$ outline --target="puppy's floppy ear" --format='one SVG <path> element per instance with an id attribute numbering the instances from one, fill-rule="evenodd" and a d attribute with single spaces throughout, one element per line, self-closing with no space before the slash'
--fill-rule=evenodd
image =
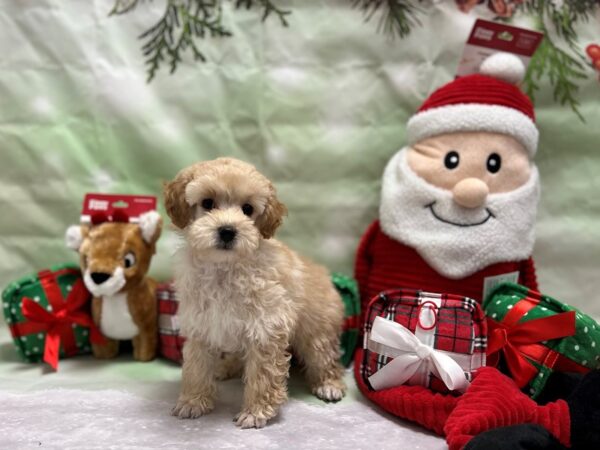
<path id="1" fill-rule="evenodd" d="M 268 239 L 273 236 L 277 228 L 281 225 L 283 218 L 287 213 L 287 209 L 285 205 L 278 200 L 274 188 L 271 189 L 271 194 L 265 206 L 263 213 L 256 219 L 256 225 L 264 239 Z"/>
<path id="2" fill-rule="evenodd" d="M 165 201 L 165 206 L 167 213 L 171 219 L 172 223 L 177 227 L 181 229 L 185 228 L 189 223 L 192 218 L 192 210 L 185 198 L 185 190 L 186 186 L 191 179 L 191 172 L 184 170 L 177 175 L 175 179 L 170 182 L 164 182 L 163 189 Z"/>
<path id="3" fill-rule="evenodd" d="M 89 229 L 86 225 L 72 225 L 66 230 L 65 237 L 65 243 L 67 247 L 73 250 L 78 251 L 83 241 L 86 237 L 88 233 Z"/>

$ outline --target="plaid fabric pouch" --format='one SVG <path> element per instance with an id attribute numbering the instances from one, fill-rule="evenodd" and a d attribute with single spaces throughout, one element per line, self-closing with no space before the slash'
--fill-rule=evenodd
<path id="1" fill-rule="evenodd" d="M 180 335 L 180 328 L 177 313 L 179 302 L 176 297 L 174 285 L 171 283 L 162 283 L 157 286 L 156 295 L 158 303 L 159 339 L 159 354 L 164 357 L 181 364 L 183 360 L 182 351 L 185 338 Z"/>
<path id="2" fill-rule="evenodd" d="M 406 289 L 395 289 L 382 292 L 371 300 L 365 315 L 363 353 L 363 359 L 360 371 L 365 384 L 372 390 L 380 390 L 403 384 L 422 385 L 439 392 L 464 391 L 476 370 L 485 365 L 487 337 L 486 321 L 481 308 L 474 299 L 450 294 L 438 294 Z"/>
<path id="3" fill-rule="evenodd" d="M 488 343 L 488 364 L 493 366 L 497 365 L 514 379 L 518 386 L 533 398 L 537 398 L 543 390 L 552 372 L 586 373 L 590 370 L 600 368 L 600 325 L 591 317 L 553 298 L 514 283 L 503 283 L 493 290 L 482 304 L 487 317 L 489 334 Z"/>

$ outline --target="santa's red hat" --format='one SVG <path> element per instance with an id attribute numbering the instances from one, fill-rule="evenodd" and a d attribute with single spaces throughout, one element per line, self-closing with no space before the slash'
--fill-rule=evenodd
<path id="1" fill-rule="evenodd" d="M 408 121 L 407 128 L 409 146 L 428 137 L 455 132 L 482 131 L 495 132 L 510 135 L 519 141 L 529 153 L 530 157 L 534 157 L 537 147 L 539 134 L 535 124 L 535 115 L 531 100 L 515 85 L 523 79 L 525 68 L 518 56 L 506 53 L 497 53 L 487 58 L 481 65 L 479 73 L 458 78 L 436 90 L 423 104 L 417 113 Z"/>

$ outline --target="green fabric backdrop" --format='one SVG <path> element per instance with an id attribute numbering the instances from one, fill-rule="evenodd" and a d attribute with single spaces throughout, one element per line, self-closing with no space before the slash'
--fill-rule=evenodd
<path id="1" fill-rule="evenodd" d="M 391 40 L 376 31 L 376 23 L 363 23 L 361 14 L 346 0 L 316 0 L 291 2 L 290 28 L 282 28 L 275 19 L 262 24 L 255 13 L 225 9 L 225 17 L 235 37 L 201 44 L 209 60 L 206 64 L 183 63 L 172 77 L 163 69 L 148 86 L 137 36 L 159 17 L 165 2 L 144 2 L 134 13 L 108 18 L 112 1 L 46 0 L 23 2 L 0 0 L 0 286 L 25 274 L 76 257 L 63 246 L 65 227 L 77 221 L 83 195 L 89 191 L 160 194 L 162 183 L 187 164 L 226 154 L 253 162 L 274 180 L 290 214 L 278 237 L 336 270 L 351 273 L 354 251 L 364 228 L 376 217 L 381 173 L 387 159 L 405 143 L 405 122 L 432 90 L 453 77 L 464 43 L 479 10 L 461 14 L 453 2 L 426 2 L 427 13 L 407 40 Z M 589 79 L 581 82 L 581 111 L 588 121 L 582 124 L 570 110 L 553 102 L 548 82 L 536 99 L 541 142 L 537 158 L 543 185 L 535 251 L 543 291 L 600 317 L 599 285 L 600 265 L 600 129 L 600 83 L 590 68 Z M 170 231 L 164 232 L 151 272 L 161 280 L 171 276 L 170 253 L 176 240 Z M 581 47 L 600 40 L 599 22 L 593 20 L 578 28 Z M 515 23 L 531 23 L 524 17 Z"/>

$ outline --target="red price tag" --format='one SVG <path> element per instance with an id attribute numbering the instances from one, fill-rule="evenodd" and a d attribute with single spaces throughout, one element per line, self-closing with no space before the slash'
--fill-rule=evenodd
<path id="1" fill-rule="evenodd" d="M 89 193 L 85 195 L 81 215 L 81 223 L 99 223 L 104 221 L 131 222 L 135 223 L 139 221 L 139 216 L 144 213 L 149 211 L 156 210 L 157 202 L 156 197 L 152 196 L 127 195 L 123 194 L 107 194 Z"/>
<path id="2" fill-rule="evenodd" d="M 481 63 L 489 56 L 498 52 L 512 53 L 520 58 L 526 68 L 544 36 L 543 33 L 499 23 L 478 19 L 475 23 L 465 46 L 462 57 L 457 70 L 457 77 L 478 73 Z"/>

